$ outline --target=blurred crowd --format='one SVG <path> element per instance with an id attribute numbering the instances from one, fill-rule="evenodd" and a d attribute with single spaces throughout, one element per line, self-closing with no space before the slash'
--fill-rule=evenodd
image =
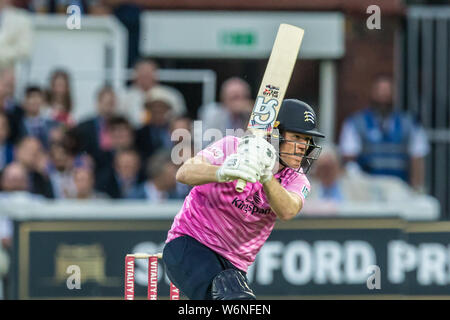
<path id="1" fill-rule="evenodd" d="M 161 201 L 165 199 L 183 199 L 187 193 L 187 189 L 177 185 L 175 178 L 176 167 L 171 160 L 172 145 L 171 136 L 173 130 L 180 128 L 190 131 L 192 120 L 185 116 L 186 109 L 183 96 L 175 89 L 158 84 L 155 78 L 158 66 L 152 60 L 141 60 L 136 65 L 134 82 L 121 98 L 112 87 L 106 86 L 99 88 L 96 98 L 97 115 L 77 123 L 72 116 L 72 97 L 70 75 L 62 70 L 56 70 L 50 75 L 48 87 L 27 86 L 23 101 L 14 101 L 15 76 L 13 67 L 0 70 L 0 188 L 1 192 L 26 191 L 36 196 L 52 199 L 96 199 L 100 198 L 123 199 L 146 199 L 150 201 Z"/>
<path id="2" fill-rule="evenodd" d="M 175 180 L 177 165 L 173 163 L 172 152 L 176 144 L 183 143 L 189 146 L 189 152 L 180 156 L 185 159 L 193 155 L 192 119 L 186 116 L 187 111 L 183 94 L 175 89 L 159 83 L 157 79 L 158 66 L 153 60 L 141 59 L 135 65 L 133 82 L 124 94 L 119 95 L 112 87 L 106 86 L 99 88 L 96 98 L 96 115 L 77 123 L 72 116 L 72 97 L 70 75 L 63 70 L 56 70 L 50 75 L 47 87 L 30 86 L 26 88 L 23 101 L 14 101 L 15 76 L 13 67 L 0 70 L 0 190 L 4 192 L 27 191 L 37 196 L 54 199 L 70 198 L 89 199 L 103 198 L 122 199 L 146 199 L 154 201 L 165 199 L 183 199 L 190 190 L 177 184 Z M 324 153 L 317 162 L 311 178 L 316 181 L 313 185 L 321 197 L 338 201 L 354 198 L 363 189 L 356 187 L 354 191 L 342 190 L 349 184 L 339 182 L 350 177 L 390 176 L 415 191 L 423 191 L 424 175 L 424 159 L 430 149 L 424 129 L 413 117 L 393 106 L 393 83 L 390 77 L 383 75 L 374 80 L 370 105 L 349 116 L 343 124 L 337 146 L 329 145 L 324 146 Z M 198 114 L 204 129 L 219 129 L 224 136 L 226 129 L 245 129 L 252 106 L 250 85 L 242 78 L 234 77 L 223 82 L 220 92 L 220 101 L 200 107 Z M 187 135 L 172 136 L 176 129 L 184 129 Z"/>

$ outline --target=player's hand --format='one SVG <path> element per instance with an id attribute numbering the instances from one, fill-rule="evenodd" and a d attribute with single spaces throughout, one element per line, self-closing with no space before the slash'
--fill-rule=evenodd
<path id="1" fill-rule="evenodd" d="M 274 167 L 276 163 L 277 158 L 275 149 L 265 138 L 258 136 L 254 135 L 250 135 L 242 138 L 238 146 L 238 153 L 243 156 L 249 155 L 251 159 L 256 159 L 257 163 L 260 168 L 260 177 L 259 182 L 264 183 L 272 179 L 273 174 L 272 172 Z"/>
<path id="2" fill-rule="evenodd" d="M 254 183 L 260 179 L 261 168 L 258 164 L 258 161 L 250 155 L 241 155 L 236 153 L 231 155 L 226 158 L 224 162 L 219 168 L 216 173 L 216 175 L 218 182 L 228 182 L 240 179 L 244 180 L 248 182 Z"/>

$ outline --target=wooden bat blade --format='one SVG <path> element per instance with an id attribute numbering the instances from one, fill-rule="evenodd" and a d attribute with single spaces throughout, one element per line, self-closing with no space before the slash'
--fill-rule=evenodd
<path id="1" fill-rule="evenodd" d="M 280 24 L 264 75 L 256 98 L 253 110 L 250 117 L 247 129 L 253 133 L 263 135 L 272 133 L 272 131 L 289 83 L 298 56 L 304 33 L 304 30 L 298 27 L 287 24 Z M 246 181 L 239 179 L 236 185 L 236 191 L 242 192 L 246 185 Z"/>
<path id="2" fill-rule="evenodd" d="M 268 63 L 257 95 L 254 107 L 248 125 L 248 130 L 263 130 L 266 134 L 271 133 L 282 102 L 284 98 L 298 55 L 303 38 L 304 30 L 294 26 L 286 24 L 281 24 L 278 30 L 277 34 Z"/>

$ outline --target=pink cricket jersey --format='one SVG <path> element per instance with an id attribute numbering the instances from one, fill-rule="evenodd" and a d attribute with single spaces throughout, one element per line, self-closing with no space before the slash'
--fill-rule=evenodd
<path id="1" fill-rule="evenodd" d="M 176 216 L 169 232 L 166 243 L 180 236 L 189 235 L 227 259 L 239 269 L 247 272 L 248 267 L 253 263 L 257 254 L 269 236 L 274 226 L 276 219 L 276 215 L 270 207 L 261 183 L 247 183 L 246 187 L 242 193 L 235 192 L 236 181 L 225 183 L 210 183 L 194 187 L 186 198 L 180 211 Z M 198 153 L 214 165 L 221 165 L 227 156 L 236 152 L 239 138 L 232 136 L 227 136 Z M 304 201 L 310 189 L 310 184 L 306 176 L 289 168 L 286 168 L 274 175 L 284 188 L 299 195 Z"/>

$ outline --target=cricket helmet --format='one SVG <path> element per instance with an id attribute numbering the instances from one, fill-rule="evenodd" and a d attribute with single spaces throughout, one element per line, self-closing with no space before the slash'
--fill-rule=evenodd
<path id="1" fill-rule="evenodd" d="M 316 116 L 314 110 L 309 105 L 302 101 L 295 99 L 288 99 L 283 101 L 280 110 L 278 114 L 277 121 L 275 122 L 276 126 L 279 130 L 296 132 L 314 137 L 326 138 L 325 136 L 316 129 Z"/>
<path id="2" fill-rule="evenodd" d="M 299 168 L 291 168 L 300 171 L 301 168 L 305 174 L 308 172 L 313 162 L 319 158 L 321 147 L 315 144 L 314 138 L 325 138 L 325 135 L 318 131 L 316 127 L 316 116 L 313 108 L 304 102 L 296 99 L 287 99 L 283 101 L 274 126 L 275 129 L 272 138 L 278 138 L 280 148 L 283 143 L 290 142 L 294 143 L 294 150 L 298 150 L 296 144 L 301 144 L 298 142 L 285 139 L 285 132 L 288 131 L 303 134 L 310 138 L 306 146 L 306 152 L 301 154 L 282 152 L 279 151 L 279 162 L 285 166 L 289 166 L 282 159 L 282 155 L 293 155 L 302 156 L 301 164 Z"/>

